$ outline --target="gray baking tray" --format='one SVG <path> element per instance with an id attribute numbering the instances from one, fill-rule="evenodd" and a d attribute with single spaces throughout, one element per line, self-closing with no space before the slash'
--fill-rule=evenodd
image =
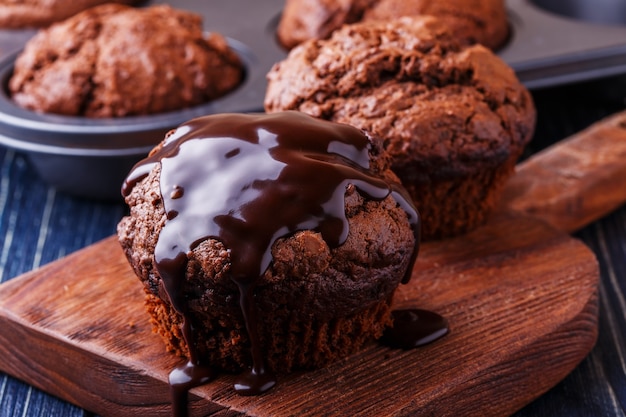
<path id="1" fill-rule="evenodd" d="M 509 0 L 507 4 L 512 31 L 511 40 L 498 53 L 516 72 L 520 80 L 530 89 L 553 86 L 626 73 L 626 0 Z"/>
<path id="2" fill-rule="evenodd" d="M 159 115 L 113 119 L 93 119 L 40 114 L 24 110 L 14 105 L 6 91 L 6 84 L 11 74 L 15 57 L 36 31 L 32 30 L 0 30 L 0 144 L 24 152 L 43 179 L 60 190 L 91 198 L 106 199 L 119 199 L 121 182 L 134 163 L 145 156 L 167 131 L 192 118 L 210 113 L 262 111 L 266 84 L 265 75 L 274 63 L 284 58 L 287 53 L 276 43 L 274 33 L 285 0 L 184 0 L 156 1 L 142 3 L 146 5 L 166 3 L 178 8 L 195 11 L 203 16 L 205 30 L 219 32 L 228 38 L 231 46 L 242 58 L 246 67 L 246 81 L 235 91 L 223 98 L 194 108 Z M 508 0 L 507 5 L 511 27 L 511 36 L 507 45 L 497 52 L 516 72 L 521 81 L 530 89 L 546 87 L 626 73 L 626 0 Z"/>

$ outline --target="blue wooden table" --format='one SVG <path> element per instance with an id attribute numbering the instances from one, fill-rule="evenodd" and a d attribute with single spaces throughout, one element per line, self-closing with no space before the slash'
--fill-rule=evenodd
<path id="1" fill-rule="evenodd" d="M 125 207 L 120 203 L 91 201 L 60 193 L 49 187 L 38 177 L 22 154 L 0 147 L 0 281 L 7 281 L 27 271 L 60 258 L 114 233 L 117 222 L 124 215 Z M 601 270 L 599 340 L 589 356 L 564 380 L 547 393 L 517 413 L 516 417 L 624 416 L 626 412 L 626 359 L 624 352 L 626 329 L 626 205 L 576 233 L 597 255 Z M 625 109 L 626 83 L 622 78 L 605 80 L 533 92 L 539 113 L 537 132 L 528 152 L 532 153 L 558 140 L 574 133 L 605 116 Z M 0 417 L 24 417 L 47 416 L 55 417 L 88 416 L 92 414 L 40 391 L 11 377 L 0 373 Z"/>

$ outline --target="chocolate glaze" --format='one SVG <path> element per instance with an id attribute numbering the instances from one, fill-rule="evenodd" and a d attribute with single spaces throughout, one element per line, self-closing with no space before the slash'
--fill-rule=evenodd
<path id="1" fill-rule="evenodd" d="M 197 353 L 193 326 L 189 319 L 182 286 L 188 253 L 208 237 L 220 240 L 230 252 L 230 274 L 240 291 L 240 305 L 251 345 L 252 367 L 235 382 L 235 390 L 244 395 L 260 394 L 275 385 L 274 375 L 266 367 L 257 332 L 256 310 L 253 300 L 254 285 L 271 263 L 271 248 L 275 240 L 301 230 L 317 230 L 330 247 L 341 245 L 348 235 L 348 224 L 345 214 L 345 189 L 351 183 L 363 196 L 380 201 L 390 195 L 404 208 L 416 234 L 415 259 L 419 238 L 419 215 L 401 188 L 397 188 L 370 172 L 369 163 L 371 142 L 366 134 L 353 127 L 319 120 L 295 111 L 267 115 L 222 114 L 198 118 L 182 125 L 165 139 L 163 146 L 137 165 L 131 172 L 123 186 L 122 193 L 128 195 L 135 184 L 147 175 L 156 164 L 161 164 L 160 187 L 167 220 L 160 233 L 155 250 L 155 264 L 172 305 L 183 316 L 183 334 L 189 350 L 189 362 L 172 373 L 185 376 L 181 384 L 176 377 L 171 377 L 171 386 L 185 389 L 207 382 L 212 376 L 209 364 L 204 363 Z M 410 266 L 403 282 L 409 281 L 411 270 Z"/>

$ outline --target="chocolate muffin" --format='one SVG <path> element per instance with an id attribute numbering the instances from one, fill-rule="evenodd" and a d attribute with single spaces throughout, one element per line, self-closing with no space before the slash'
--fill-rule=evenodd
<path id="1" fill-rule="evenodd" d="M 535 110 L 530 93 L 517 79 L 512 69 L 488 49 L 481 45 L 463 46 L 449 32 L 445 24 L 432 17 L 400 18 L 394 22 L 371 22 L 346 25 L 327 40 L 311 40 L 292 50 L 285 60 L 276 64 L 269 73 L 265 104 L 266 112 L 298 110 L 320 118 L 356 126 L 384 139 L 386 149 L 392 156 L 392 168 L 411 195 L 423 219 L 422 234 L 423 239 L 435 239 L 464 233 L 484 222 L 495 203 L 506 180 L 513 173 L 515 164 L 534 132 Z"/>
<path id="2" fill-rule="evenodd" d="M 74 0 L 70 1 L 64 0 L 3 0 L 0 4 L 0 28 L 15 29 L 19 28 L 40 27 L 44 27 L 56 22 L 66 19 L 83 10 L 106 3 L 118 3 L 131 5 L 137 4 L 142 0 Z"/>
<path id="3" fill-rule="evenodd" d="M 277 28 L 277 38 L 285 48 L 290 49 L 308 39 L 325 39 L 335 30 L 343 25 L 363 21 L 390 20 L 405 16 L 418 16 L 431 15 L 437 17 L 448 26 L 452 34 L 464 44 L 480 43 L 491 49 L 498 49 L 505 44 L 509 36 L 509 25 L 504 0 L 322 0 L 287 0 Z"/>
<path id="4" fill-rule="evenodd" d="M 320 120 L 298 112 L 286 112 L 269 115 L 219 114 L 194 119 L 168 134 L 143 162 L 138 163 L 125 182 L 123 192 L 131 213 L 118 224 L 118 238 L 131 266 L 145 287 L 147 308 L 156 332 L 164 338 L 168 350 L 189 357 L 193 366 L 210 366 L 233 372 L 251 368 L 254 375 L 319 367 L 352 353 L 380 335 L 391 322 L 390 305 L 396 287 L 410 277 L 419 239 L 419 217 L 397 178 L 390 170 L 380 142 L 353 127 Z"/>
<path id="5" fill-rule="evenodd" d="M 237 87 L 243 79 L 243 65 L 221 35 L 213 34 L 204 38 L 201 17 L 195 14 L 163 5 L 140 9 L 117 4 L 106 4 L 85 11 L 41 31 L 30 40 L 16 61 L 14 72 L 9 82 L 9 89 L 13 99 L 19 106 L 39 112 L 100 118 L 152 114 L 181 109 L 207 102 L 223 95 Z"/>

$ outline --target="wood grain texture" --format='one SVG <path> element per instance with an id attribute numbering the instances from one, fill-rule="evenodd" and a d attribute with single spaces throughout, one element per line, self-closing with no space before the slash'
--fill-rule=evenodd
<path id="1" fill-rule="evenodd" d="M 604 215 L 626 201 L 626 114 L 621 112 L 523 162 L 506 189 L 502 205 L 486 225 L 462 237 L 424 244 L 409 284 L 400 287 L 394 298 L 395 306 L 431 309 L 445 315 L 451 323 L 451 334 L 423 348 L 400 352 L 373 344 L 358 353 L 324 369 L 280 377 L 278 386 L 260 397 L 240 397 L 232 391 L 233 375 L 224 375 L 209 384 L 191 391 L 192 416 L 318 416 L 322 415 L 383 416 L 501 416 L 511 414 L 559 382 L 589 353 L 597 338 L 597 289 L 599 274 L 595 255 L 582 243 L 566 234 Z M 167 374 L 180 359 L 166 353 L 160 339 L 152 333 L 143 306 L 143 293 L 114 236 L 0 286 L 0 369 L 46 391 L 103 416 L 170 416 Z"/>
<path id="2" fill-rule="evenodd" d="M 571 232 L 577 230 L 617 208 L 626 201 L 626 112 L 620 112 L 596 123 L 584 130 L 535 155 L 526 161 L 518 165 L 516 174 L 507 186 L 502 199 L 501 211 L 515 211 L 542 219 L 558 229 Z"/>

